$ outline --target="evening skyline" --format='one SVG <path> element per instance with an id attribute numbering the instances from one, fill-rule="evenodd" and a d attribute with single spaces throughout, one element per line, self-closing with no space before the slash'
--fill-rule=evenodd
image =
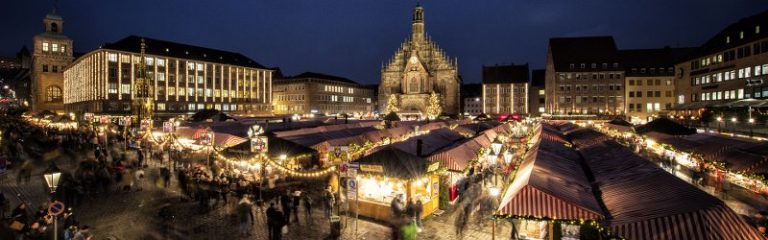
<path id="1" fill-rule="evenodd" d="M 137 35 L 241 53 L 268 67 L 280 67 L 287 76 L 309 71 L 346 77 L 364 84 L 378 83 L 380 79 L 380 66 L 388 60 L 410 32 L 410 20 L 415 1 L 335 1 L 322 4 L 312 1 L 287 1 L 229 2 L 221 3 L 177 1 L 123 1 L 61 1 L 58 12 L 65 20 L 64 33 L 74 40 L 75 52 L 87 52 L 130 35 Z M 472 2 L 452 1 L 424 1 L 426 33 L 452 58 L 458 58 L 460 75 L 469 83 L 480 82 L 481 65 L 530 63 L 532 68 L 544 68 L 548 38 L 555 37 L 613 35 L 619 48 L 658 48 L 666 46 L 681 47 L 698 46 L 729 24 L 742 18 L 766 10 L 768 3 L 756 0 L 720 1 L 663 1 L 659 0 L 626 2 L 609 1 L 556 2 L 493 1 Z M 12 56 L 24 45 L 31 49 L 31 38 L 42 31 L 42 18 L 51 11 L 51 1 L 45 0 L 10 1 L 0 11 L 5 20 L 0 26 L 8 32 L 0 40 L 0 55 Z"/>

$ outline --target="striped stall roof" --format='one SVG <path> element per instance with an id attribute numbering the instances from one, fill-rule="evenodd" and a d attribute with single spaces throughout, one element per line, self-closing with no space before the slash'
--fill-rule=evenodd
<path id="1" fill-rule="evenodd" d="M 623 146 L 593 130 L 583 128 L 572 131 L 568 135 L 579 150 L 589 168 L 595 177 L 595 181 L 602 195 L 601 197 L 610 215 L 607 223 L 612 232 L 628 239 L 763 239 L 759 233 L 720 200 L 676 177 L 636 154 L 628 148 Z"/>

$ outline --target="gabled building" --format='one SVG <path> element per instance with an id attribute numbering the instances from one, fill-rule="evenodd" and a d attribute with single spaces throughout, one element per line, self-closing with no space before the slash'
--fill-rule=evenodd
<path id="1" fill-rule="evenodd" d="M 607 36 L 593 37 L 552 38 L 549 42 L 545 75 L 546 95 L 548 100 L 546 104 L 546 112 L 554 114 L 591 114 L 618 115 L 624 113 L 624 68 L 619 64 L 620 60 L 613 37 Z"/>
<path id="2" fill-rule="evenodd" d="M 65 68 L 69 66 L 73 60 L 73 41 L 64 34 L 64 21 L 62 17 L 56 13 L 56 8 L 43 19 L 44 32 L 33 37 L 33 41 L 31 85 L 31 109 L 35 111 L 50 110 L 48 111 L 64 112 L 64 78 L 63 73 Z"/>

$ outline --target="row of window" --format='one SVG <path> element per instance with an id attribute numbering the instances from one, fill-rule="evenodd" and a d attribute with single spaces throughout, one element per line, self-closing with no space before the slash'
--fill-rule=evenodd
<path id="1" fill-rule="evenodd" d="M 657 68 L 649 68 L 647 72 L 646 69 L 647 68 L 639 68 L 639 73 L 645 74 L 646 73 L 650 73 L 652 74 L 657 73 Z M 666 69 L 666 73 L 674 73 L 674 68 L 672 67 L 667 67 Z M 658 73 L 663 73 L 665 72 L 665 68 L 663 67 L 659 67 L 658 69 Z M 631 68 L 631 72 L 634 73 L 638 73 L 638 68 Z"/>
<path id="2" fill-rule="evenodd" d="M 728 50 L 718 54 L 702 58 L 691 62 L 691 69 L 695 70 L 712 65 L 718 64 L 730 61 L 764 53 L 768 53 L 768 40 L 766 40 L 761 42 L 755 43 L 751 46 L 748 45 L 746 46 Z"/>
<path id="3" fill-rule="evenodd" d="M 232 111 L 257 110 L 266 110 L 270 106 L 259 106 L 239 104 L 210 104 L 194 103 L 184 104 L 162 103 L 155 103 L 155 111 L 192 111 L 208 109 L 213 109 L 223 111 Z M 131 111 L 131 104 L 126 102 L 122 103 L 118 102 L 109 102 L 108 108 L 113 111 L 116 110 Z"/>
<path id="4" fill-rule="evenodd" d="M 654 112 L 658 112 L 662 111 L 660 103 L 656 102 L 654 103 L 646 103 L 645 106 L 645 111 L 643 111 L 643 105 L 642 103 L 632 104 L 633 103 L 628 104 L 628 108 L 627 111 L 630 112 L 646 112 L 650 113 Z M 669 109 L 671 108 L 671 104 L 666 102 L 664 110 L 665 109 Z"/>
<path id="5" fill-rule="evenodd" d="M 593 79 L 591 80 L 604 79 L 617 79 L 621 79 L 621 73 L 607 73 L 609 74 L 603 73 L 593 73 L 589 74 L 575 73 L 576 74 L 568 73 L 559 73 L 557 78 L 561 81 L 568 80 L 572 80 L 574 76 L 576 80 L 586 80 Z M 591 74 L 591 79 L 590 77 Z"/>
<path id="6" fill-rule="evenodd" d="M 324 85 L 324 91 L 329 92 L 344 93 L 345 87 L 340 86 Z M 346 89 L 348 94 L 354 94 L 354 88 L 350 87 L 347 87 Z"/>
<path id="7" fill-rule="evenodd" d="M 737 90 L 731 90 L 719 91 L 700 93 L 699 100 L 704 101 L 724 100 L 739 99 L 745 98 L 744 89 L 739 89 Z M 760 92 L 756 92 L 754 96 L 759 98 Z M 768 94 L 768 91 L 765 92 Z"/>
<path id="8" fill-rule="evenodd" d="M 629 97 L 632 98 L 636 97 L 639 98 L 643 98 L 643 92 L 641 91 L 631 91 L 629 92 L 628 93 Z M 661 91 L 647 91 L 645 97 L 661 97 Z M 665 91 L 665 97 L 672 97 L 672 91 Z"/>
<path id="9" fill-rule="evenodd" d="M 768 64 L 764 64 L 751 67 L 741 68 L 737 70 L 733 70 L 722 72 L 709 74 L 707 75 L 695 77 L 692 80 L 692 85 L 699 85 L 719 82 L 740 79 L 747 78 L 755 76 L 768 75 Z"/>
<path id="10" fill-rule="evenodd" d="M 280 101 L 304 101 L 305 99 L 304 95 L 290 94 L 292 95 L 281 95 L 277 96 L 277 100 Z"/>
<path id="11" fill-rule="evenodd" d="M 580 63 L 579 66 L 580 69 L 586 69 L 586 63 Z M 596 69 L 598 65 L 596 64 L 598 63 L 591 63 L 590 65 L 591 69 Z M 602 63 L 601 65 L 602 69 L 608 69 L 608 63 Z M 575 69 L 576 65 L 577 64 L 572 63 L 568 65 L 570 69 Z M 612 65 L 613 68 L 616 69 L 620 66 L 619 65 L 616 61 Z"/>
<path id="12" fill-rule="evenodd" d="M 660 79 L 646 79 L 645 81 L 647 86 L 661 86 L 662 82 Z M 643 80 L 633 80 L 631 79 L 627 81 L 630 86 L 635 86 L 635 85 L 639 86 L 643 86 Z M 672 80 L 667 80 L 664 82 L 666 86 L 671 86 L 672 84 Z"/>
<path id="13" fill-rule="evenodd" d="M 609 103 L 623 102 L 623 97 L 619 96 L 607 96 L 609 97 L 601 96 L 576 96 L 572 99 L 575 99 L 575 103 L 590 103 L 590 99 L 591 99 L 591 103 L 605 103 L 606 101 Z M 570 103 L 572 98 L 569 96 L 560 96 L 558 102 L 561 103 Z"/>
<path id="14" fill-rule="evenodd" d="M 622 89 L 622 85 L 620 84 L 592 84 L 591 86 L 591 90 L 594 91 L 603 91 L 607 89 L 607 90 L 612 91 L 621 91 Z M 559 85 L 559 90 L 567 92 L 571 91 L 571 87 L 574 86 L 575 91 L 579 92 L 582 91 L 589 91 L 590 89 L 590 85 L 582 84 L 574 84 L 576 85 Z"/>
<path id="15" fill-rule="evenodd" d="M 759 34 L 761 29 L 760 26 L 761 25 L 756 25 L 754 29 L 754 33 L 757 34 Z M 739 34 L 739 39 L 743 39 L 745 37 L 745 33 L 744 31 L 740 31 Z M 730 36 L 726 36 L 725 40 L 726 44 L 730 43 L 731 41 L 731 40 Z"/>
<path id="16" fill-rule="evenodd" d="M 42 51 L 48 53 L 48 52 L 55 53 L 66 53 L 66 45 L 62 44 L 55 43 L 43 42 L 42 45 Z"/>
<path id="17" fill-rule="evenodd" d="M 230 97 L 230 95 L 233 97 L 248 97 L 248 93 L 241 92 L 237 92 L 234 90 L 207 89 L 197 88 L 167 87 L 167 95 L 172 96 L 176 95 L 181 96 L 187 95 L 191 97 L 197 96 L 200 97 Z M 120 84 L 120 94 L 131 94 L 132 89 L 130 84 Z M 118 94 L 118 88 L 117 83 L 108 83 L 108 93 L 113 94 Z M 157 86 L 156 91 L 157 95 L 166 95 L 166 88 L 163 86 Z M 258 94 L 255 92 L 251 92 L 252 97 L 256 97 Z"/>
<path id="18" fill-rule="evenodd" d="M 51 65 L 43 64 L 42 67 L 42 72 L 51 72 L 56 73 L 61 71 L 62 73 L 65 68 L 65 66 Z"/>

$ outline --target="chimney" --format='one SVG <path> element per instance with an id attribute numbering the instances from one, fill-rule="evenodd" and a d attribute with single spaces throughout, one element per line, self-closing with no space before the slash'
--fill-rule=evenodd
<path id="1" fill-rule="evenodd" d="M 416 148 L 416 154 L 418 157 L 422 157 L 422 152 L 423 144 L 422 139 L 417 139 Z"/>

